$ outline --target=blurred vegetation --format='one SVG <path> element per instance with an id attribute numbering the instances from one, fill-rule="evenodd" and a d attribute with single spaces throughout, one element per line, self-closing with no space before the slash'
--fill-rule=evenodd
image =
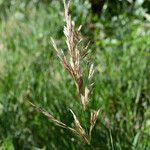
<path id="1" fill-rule="evenodd" d="M 84 0 L 86 1 L 78 0 L 71 1 L 71 12 L 77 25 L 83 24 L 82 34 L 84 39 L 91 42 L 90 50 L 92 52 L 87 62 L 94 61 L 96 66 L 95 83 L 91 105 L 101 109 L 101 112 L 97 124 L 93 133 L 92 141 L 90 146 L 86 145 L 78 138 L 71 133 L 56 126 L 42 115 L 34 110 L 26 101 L 26 95 L 36 104 L 48 111 L 61 120 L 70 126 L 73 122 L 73 118 L 69 111 L 69 107 L 75 110 L 83 123 L 85 122 L 80 112 L 81 108 L 76 100 L 74 85 L 70 78 L 60 65 L 55 53 L 50 42 L 50 37 L 54 37 L 59 45 L 65 48 L 65 43 L 63 33 L 63 28 L 64 24 L 63 17 L 63 8 L 62 1 L 56 0 L 0 0 L 0 150 L 11 150 L 15 149 L 26 150 L 37 150 L 43 148 L 47 149 L 70 150 L 139 150 L 150 150 L 150 17 L 148 17 L 150 12 L 150 0 L 124 0 L 106 1 L 103 7 L 100 15 L 91 10 L 92 1 Z"/>

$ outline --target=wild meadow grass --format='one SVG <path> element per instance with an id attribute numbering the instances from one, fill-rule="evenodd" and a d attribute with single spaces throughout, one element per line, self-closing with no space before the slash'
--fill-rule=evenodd
<path id="1" fill-rule="evenodd" d="M 7 1 L 0 1 L 0 17 L 0 149 L 8 150 L 19 149 L 60 149 L 73 150 L 77 149 L 90 150 L 104 150 L 150 150 L 150 144 L 150 79 L 150 30 L 148 26 L 149 22 L 140 12 L 138 8 L 133 15 L 121 14 L 110 19 L 107 18 L 107 11 L 103 13 L 100 19 L 93 15 L 90 10 L 90 5 L 87 0 L 83 2 L 78 0 L 71 1 L 70 12 L 77 28 L 82 24 L 83 26 L 81 31 L 84 45 L 90 40 L 89 53 L 84 61 L 82 65 L 85 76 L 85 83 L 88 83 L 88 77 L 90 66 L 93 61 L 95 71 L 93 77 L 93 88 L 91 92 L 90 101 L 86 108 L 87 114 L 84 114 L 80 99 L 76 92 L 75 82 L 65 69 L 63 69 L 51 42 L 50 38 L 52 36 L 58 48 L 63 48 L 65 56 L 68 52 L 65 41 L 65 37 L 63 34 L 63 28 L 65 24 L 63 13 L 63 3 L 58 1 L 49 2 L 43 1 L 27 1 L 11 0 L 10 3 Z M 80 137 L 70 131 L 57 126 L 46 117 L 37 111 L 25 100 L 28 99 L 34 104 L 54 116 L 60 121 L 66 124 L 70 127 L 74 127 L 74 119 L 69 109 L 73 111 L 85 131 L 89 131 L 89 125 L 91 109 L 97 110 L 100 109 L 99 116 L 91 134 L 91 138 L 90 145 L 86 144 Z"/>

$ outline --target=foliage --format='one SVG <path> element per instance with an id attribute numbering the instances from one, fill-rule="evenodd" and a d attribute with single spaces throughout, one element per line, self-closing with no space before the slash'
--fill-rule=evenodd
<path id="1" fill-rule="evenodd" d="M 75 92 L 74 83 L 60 65 L 50 42 L 50 36 L 58 40 L 57 42 L 61 47 L 65 47 L 64 37 L 62 31 L 64 23 L 62 18 L 63 12 L 63 7 L 61 2 L 57 1 L 50 2 L 37 0 L 27 1 L 11 0 L 12 4 L 7 1 L 0 0 L 0 16 L 0 97 L 0 149 L 10 150 L 17 149 L 38 149 L 42 148 L 49 149 L 76 149 L 100 149 L 104 150 L 117 149 L 124 150 L 128 149 L 139 150 L 143 149 L 146 150 L 150 149 L 150 104 L 150 37 L 149 22 L 145 19 L 143 14 L 147 11 L 141 6 L 135 10 L 130 17 L 126 12 L 110 18 L 107 14 L 107 8 L 103 13 L 100 19 L 92 15 L 90 8 L 90 4 L 86 1 L 82 1 L 76 0 L 71 2 L 73 18 L 77 23 L 77 25 L 83 24 L 83 38 L 91 40 L 91 49 L 92 55 L 89 55 L 86 64 L 94 60 L 97 70 L 94 77 L 95 83 L 91 104 L 94 108 L 101 109 L 97 124 L 92 134 L 91 146 L 86 145 L 83 141 L 76 137 L 69 131 L 57 127 L 42 115 L 34 110 L 26 101 L 26 94 L 38 106 L 43 108 L 71 127 L 74 121 L 72 116 L 68 111 L 76 106 L 76 111 L 81 122 L 85 121 L 81 113 L 81 109 L 76 101 L 77 98 Z"/>

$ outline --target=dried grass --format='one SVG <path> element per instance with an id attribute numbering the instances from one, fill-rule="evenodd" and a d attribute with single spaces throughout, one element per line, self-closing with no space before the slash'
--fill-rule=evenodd
<path id="1" fill-rule="evenodd" d="M 82 40 L 79 35 L 82 26 L 79 26 L 79 27 L 76 32 L 75 25 L 76 24 L 72 21 L 71 16 L 69 12 L 70 0 L 67 4 L 65 0 L 63 1 L 64 3 L 65 17 L 66 26 L 64 26 L 64 34 L 66 37 L 66 43 L 68 50 L 68 54 L 64 54 L 63 50 L 59 49 L 56 44 L 54 40 L 51 38 L 52 43 L 55 50 L 64 69 L 68 71 L 75 83 L 78 96 L 79 96 L 81 105 L 86 114 L 86 110 L 88 103 L 89 105 L 90 100 L 91 88 L 93 84 L 92 82 L 92 78 L 94 73 L 94 66 L 92 63 L 89 71 L 88 80 L 89 85 L 84 85 L 84 74 L 81 65 L 83 59 L 87 56 L 89 43 L 84 47 L 80 48 L 78 45 L 82 42 Z M 50 114 L 42 109 L 33 104 L 34 103 L 29 102 L 36 110 L 40 112 L 46 116 L 53 122 L 60 127 L 68 129 L 77 134 L 87 143 L 90 144 L 91 137 L 91 133 L 96 123 L 99 114 L 99 110 L 97 111 L 95 110 L 91 111 L 90 124 L 90 128 L 88 134 L 82 126 L 78 118 L 73 111 L 73 110 L 70 109 L 74 119 L 74 126 L 76 127 L 69 127 L 64 123 L 55 118 Z M 69 55 L 69 60 L 67 56 L 67 55 Z"/>

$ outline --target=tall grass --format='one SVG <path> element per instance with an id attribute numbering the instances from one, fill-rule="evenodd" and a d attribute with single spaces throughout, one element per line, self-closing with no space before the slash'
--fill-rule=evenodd
<path id="1" fill-rule="evenodd" d="M 83 59 L 87 56 L 88 52 L 88 47 L 89 43 L 85 46 L 81 46 L 82 39 L 79 34 L 80 30 L 82 26 L 80 25 L 77 31 L 75 31 L 75 23 L 71 20 L 71 16 L 69 13 L 69 8 L 70 2 L 66 3 L 66 1 L 64 0 L 65 18 L 66 26 L 64 26 L 64 33 L 66 37 L 66 42 L 68 50 L 68 55 L 64 53 L 62 49 L 60 51 L 57 47 L 56 44 L 52 38 L 51 39 L 53 46 L 56 51 L 61 63 L 63 67 L 71 76 L 75 83 L 76 87 L 77 95 L 79 98 L 83 111 L 83 113 L 87 113 L 86 108 L 88 104 L 90 101 L 90 96 L 93 84 L 91 81 L 94 73 L 93 65 L 92 63 L 89 69 L 88 77 L 86 80 L 86 75 L 82 69 L 82 64 Z M 91 133 L 94 127 L 99 114 L 100 109 L 99 111 L 93 110 L 91 112 L 91 116 L 89 122 L 90 126 L 88 127 L 89 131 L 86 132 L 84 128 L 82 126 L 78 118 L 75 114 L 71 108 L 70 111 L 72 114 L 74 119 L 74 123 L 75 127 L 73 128 L 68 126 L 64 123 L 53 117 L 52 115 L 45 111 L 39 108 L 35 105 L 29 101 L 30 104 L 34 107 L 40 112 L 44 114 L 46 116 L 57 125 L 63 128 L 66 128 L 77 134 L 88 144 L 90 144 L 91 137 Z M 84 81 L 88 81 L 87 83 Z"/>
<path id="2" fill-rule="evenodd" d="M 64 9 L 62 3 L 56 0 L 49 3 L 43 3 L 43 1 L 14 0 L 10 0 L 10 6 L 4 7 L 0 11 L 0 149 L 39 149 L 43 148 L 48 149 L 65 149 L 69 150 L 80 149 L 86 150 L 96 149 L 109 150 L 113 149 L 120 150 L 132 149 L 141 150 L 150 150 L 149 133 L 150 133 L 149 122 L 150 111 L 149 107 L 150 101 L 149 86 L 150 81 L 149 76 L 150 56 L 149 21 L 145 19 L 141 12 L 143 8 L 134 11 L 134 15 L 129 15 L 125 13 L 112 17 L 107 17 L 108 11 L 106 6 L 100 19 L 91 13 L 88 1 L 73 0 L 71 4 L 70 11 L 76 27 L 83 25 L 80 31 L 79 37 L 85 39 L 77 46 L 86 46 L 86 41 L 90 40 L 89 53 L 81 62 L 81 68 L 84 79 L 82 90 L 81 91 L 83 96 L 85 92 L 85 84 L 88 89 L 88 78 L 91 62 L 94 62 L 94 74 L 91 83 L 94 83 L 93 88 L 90 89 L 91 93 L 89 96 L 90 100 L 84 111 L 83 105 L 77 91 L 75 82 L 66 70 L 60 64 L 59 58 L 55 57 L 57 53 L 50 42 L 50 37 L 53 37 L 58 49 L 61 47 L 69 64 L 69 51 L 65 43 L 66 39 L 63 33 L 64 18 L 63 13 Z M 64 129 L 54 125 L 54 121 L 49 121 L 46 116 L 36 112 L 34 108 L 25 101 L 26 96 L 34 104 L 54 117 L 52 118 L 64 123 L 69 127 L 75 129 L 75 121 L 70 109 L 73 111 L 80 123 L 81 127 L 85 130 L 86 134 L 89 133 L 90 125 L 91 109 L 97 110 L 101 108 L 100 114 L 92 131 L 90 145 L 80 139 L 80 135 L 74 133 L 68 129 Z M 3 0 L 0 3 L 1 7 L 2 2 L 7 2 Z"/>

